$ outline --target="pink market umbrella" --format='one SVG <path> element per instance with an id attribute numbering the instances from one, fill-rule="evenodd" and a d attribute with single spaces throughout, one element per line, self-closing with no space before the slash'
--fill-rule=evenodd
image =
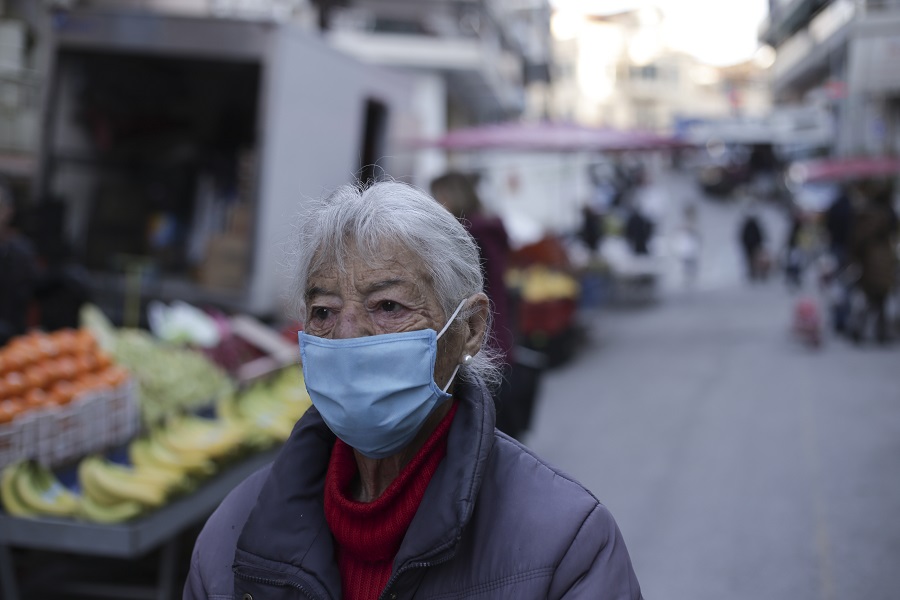
<path id="1" fill-rule="evenodd" d="M 839 182 L 881 177 L 890 177 L 900 174 L 900 159 L 892 157 L 879 156 L 881 157 L 865 157 L 831 158 L 805 161 L 797 163 L 791 167 L 790 172 L 792 178 L 801 183 Z"/>
<path id="2" fill-rule="evenodd" d="M 657 150 L 684 146 L 684 142 L 675 137 L 642 131 L 625 131 L 606 128 L 593 128 L 567 123 L 508 123 L 487 125 L 453 130 L 436 139 L 418 141 L 413 144 L 421 148 L 428 147 L 459 151 L 505 150 L 555 152 Z"/>

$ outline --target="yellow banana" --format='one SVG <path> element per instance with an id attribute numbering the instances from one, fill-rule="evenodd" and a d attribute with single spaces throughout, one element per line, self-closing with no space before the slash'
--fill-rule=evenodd
<path id="1" fill-rule="evenodd" d="M 151 452 L 150 445 L 150 441 L 146 438 L 135 438 L 129 445 L 128 449 L 129 459 L 136 469 L 146 472 L 156 472 L 161 476 L 165 475 L 175 482 L 182 482 L 190 477 L 187 469 L 181 463 L 171 462 L 168 463 L 157 460 Z"/>
<path id="2" fill-rule="evenodd" d="M 25 462 L 18 462 L 6 466 L 0 476 L 0 498 L 2 501 L 4 510 L 10 515 L 18 517 L 30 517 L 35 516 L 35 511 L 24 503 L 17 492 L 15 480 L 19 476 L 19 472 Z"/>
<path id="3" fill-rule="evenodd" d="M 218 420 L 214 421 L 187 417 L 174 422 L 169 426 L 160 432 L 159 441 L 164 445 L 177 454 L 198 457 L 206 457 L 212 460 L 224 459 L 238 452 L 241 448 L 242 435 L 240 430 L 227 422 Z M 211 421 L 205 424 L 201 421 Z"/>
<path id="4" fill-rule="evenodd" d="M 216 469 L 214 463 L 204 456 L 188 455 L 182 455 L 171 450 L 160 441 L 160 432 L 154 432 L 147 440 L 146 448 L 149 459 L 168 468 L 181 468 L 191 475 L 199 477 L 207 477 L 215 473 Z"/>
<path id="5" fill-rule="evenodd" d="M 81 498 L 79 515 L 86 519 L 93 522 L 110 524 L 123 522 L 134 518 L 142 514 L 144 509 L 140 502 L 125 500 L 112 505 L 103 505 L 95 502 L 91 496 L 84 495 Z"/>
<path id="6" fill-rule="evenodd" d="M 95 498 L 115 498 L 120 501 L 125 500 L 136 501 L 147 507 L 158 507 L 165 503 L 169 490 L 165 487 L 144 477 L 138 472 L 125 466 L 113 464 L 95 455 L 83 459 L 79 467 L 79 474 L 83 487 Z"/>
<path id="7" fill-rule="evenodd" d="M 76 514 L 78 507 L 78 497 L 63 486 L 48 468 L 33 461 L 28 461 L 21 466 L 15 480 L 15 487 L 19 497 L 25 505 L 40 514 L 63 517 L 72 516 Z"/>

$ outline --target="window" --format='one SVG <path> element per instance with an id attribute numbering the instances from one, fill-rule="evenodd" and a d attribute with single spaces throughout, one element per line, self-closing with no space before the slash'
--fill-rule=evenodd
<path id="1" fill-rule="evenodd" d="M 641 66 L 633 65 L 629 66 L 629 78 L 633 80 L 645 80 L 649 81 L 656 80 L 658 76 L 658 70 L 656 65 L 651 64 Z"/>

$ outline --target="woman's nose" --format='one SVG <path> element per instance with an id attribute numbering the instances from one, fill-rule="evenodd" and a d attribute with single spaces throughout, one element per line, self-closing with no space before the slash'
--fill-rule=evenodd
<path id="1" fill-rule="evenodd" d="M 333 331 L 333 339 L 343 339 L 361 337 L 373 335 L 373 332 L 365 311 L 354 305 L 347 305 L 339 313 L 336 325 Z"/>

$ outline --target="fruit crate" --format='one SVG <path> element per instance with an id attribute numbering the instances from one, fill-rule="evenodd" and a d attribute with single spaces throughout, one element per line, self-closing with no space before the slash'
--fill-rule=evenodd
<path id="1" fill-rule="evenodd" d="M 140 428 L 140 415 L 134 382 L 130 379 L 115 388 L 86 392 L 65 405 L 40 409 L 21 415 L 9 423 L 0 425 L 0 469 L 20 459 L 33 459 L 47 466 L 57 466 L 70 462 L 87 454 L 121 444 L 134 436 Z"/>

